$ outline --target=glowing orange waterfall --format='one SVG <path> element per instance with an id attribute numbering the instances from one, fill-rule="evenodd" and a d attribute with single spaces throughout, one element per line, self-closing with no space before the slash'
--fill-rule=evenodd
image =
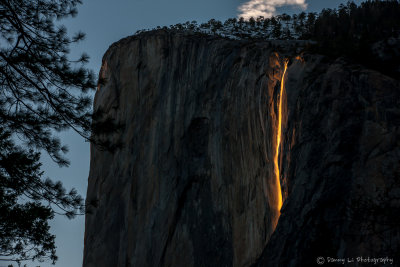
<path id="1" fill-rule="evenodd" d="M 281 138 L 282 130 L 281 131 L 282 123 L 282 98 L 284 87 L 284 80 L 287 68 L 288 61 L 286 59 L 285 61 L 284 69 L 283 73 L 280 86 L 279 100 L 278 111 L 278 124 L 276 144 L 276 149 L 274 157 L 274 166 L 275 176 L 276 190 L 279 192 L 276 192 L 277 199 L 276 202 L 276 208 L 278 213 L 278 217 L 279 217 L 281 208 L 282 206 L 282 195 L 280 181 L 280 172 L 278 160 L 279 156 L 279 151 L 281 142 Z"/>

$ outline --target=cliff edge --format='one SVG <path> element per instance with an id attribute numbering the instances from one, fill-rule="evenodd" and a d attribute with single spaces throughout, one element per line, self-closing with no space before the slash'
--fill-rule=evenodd
<path id="1" fill-rule="evenodd" d="M 123 130 L 114 134 L 110 141 L 123 143 L 123 147 L 112 153 L 92 147 L 87 201 L 98 200 L 98 207 L 86 217 L 84 267 L 130 266 L 313 266 L 317 257 L 394 256 L 391 250 L 397 251 L 399 225 L 393 225 L 392 211 L 399 209 L 400 145 L 400 86 L 398 81 L 339 59 L 333 62 L 321 56 L 292 57 L 285 68 L 288 57 L 296 50 L 297 42 L 265 41 L 261 42 L 233 40 L 196 34 L 160 30 L 126 38 L 112 45 L 104 56 L 100 75 L 105 81 L 96 92 L 94 109 L 103 109 L 109 117 L 125 126 Z M 283 202 L 282 210 L 277 209 L 279 197 Z M 384 213 L 374 213 L 379 207 Z M 275 150 L 279 153 L 275 164 Z M 276 179 L 276 165 L 280 173 Z M 282 130 L 278 140 L 280 123 Z"/>

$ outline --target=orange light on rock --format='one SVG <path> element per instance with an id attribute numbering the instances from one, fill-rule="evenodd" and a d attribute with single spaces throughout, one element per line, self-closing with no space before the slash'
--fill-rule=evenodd
<path id="1" fill-rule="evenodd" d="M 281 81 L 279 97 L 278 114 L 278 128 L 276 144 L 276 149 L 274 157 L 274 162 L 275 180 L 277 191 L 278 191 L 276 195 L 277 197 L 276 204 L 276 208 L 278 212 L 280 212 L 282 205 L 282 195 L 280 181 L 280 172 L 278 160 L 279 156 L 279 152 L 281 141 L 282 129 L 282 98 L 284 87 L 284 81 L 287 68 L 288 62 L 286 59 L 285 62 L 284 69 Z"/>

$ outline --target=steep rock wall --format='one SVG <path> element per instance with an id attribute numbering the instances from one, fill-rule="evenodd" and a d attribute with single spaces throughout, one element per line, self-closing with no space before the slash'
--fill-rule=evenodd
<path id="1" fill-rule="evenodd" d="M 113 45 L 104 56 L 101 77 L 107 81 L 96 91 L 95 108 L 102 108 L 114 119 L 125 124 L 125 129 L 112 138 L 123 142 L 123 148 L 113 154 L 91 147 L 91 165 L 87 200 L 98 199 L 98 208 L 86 217 L 84 266 L 249 266 L 257 259 L 273 231 L 273 221 L 277 220 L 278 213 L 273 207 L 277 192 L 273 177 L 272 151 L 275 144 L 276 99 L 282 72 L 283 59 L 273 52 L 268 43 L 236 42 L 219 38 L 179 34 L 159 31 L 125 39 Z"/>
<path id="2" fill-rule="evenodd" d="M 362 266 L 372 263 L 357 262 L 357 257 L 383 258 L 387 257 L 394 260 L 394 266 L 400 265 L 399 250 L 400 239 L 399 235 L 400 183 L 400 82 L 374 71 L 368 70 L 360 66 L 352 65 L 341 59 L 331 62 L 317 56 L 309 56 L 302 60 L 295 60 L 288 69 L 285 84 L 287 99 L 286 106 L 283 145 L 281 151 L 281 170 L 287 196 L 277 228 L 258 262 L 257 266 L 317 266 L 317 257 L 341 259 L 354 259 L 355 263 L 345 262 L 345 266 Z"/>
<path id="3" fill-rule="evenodd" d="M 114 154 L 91 147 L 91 163 L 87 201 L 98 200 L 98 207 L 86 219 L 84 266 L 314 266 L 318 257 L 394 256 L 399 243 L 398 231 L 400 220 L 392 215 L 399 208 L 400 146 L 399 82 L 380 74 L 339 60 L 332 62 L 320 56 L 308 56 L 291 60 L 285 76 L 282 106 L 282 140 L 279 157 L 283 203 L 280 217 L 275 207 L 278 192 L 274 177 L 274 152 L 276 148 L 277 120 L 280 87 L 285 58 L 297 43 L 236 41 L 187 33 L 156 31 L 124 39 L 111 46 L 104 57 L 100 75 L 106 82 L 97 89 L 94 109 L 103 108 L 114 120 L 125 124 L 125 129 L 112 137 L 112 141 L 120 141 L 124 146 Z"/>

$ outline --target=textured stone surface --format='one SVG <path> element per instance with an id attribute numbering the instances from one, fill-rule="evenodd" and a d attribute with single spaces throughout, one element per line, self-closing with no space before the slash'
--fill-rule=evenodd
<path id="1" fill-rule="evenodd" d="M 287 107 L 283 146 L 281 152 L 281 167 L 287 196 L 277 228 L 267 245 L 257 266 L 317 266 L 316 261 L 317 257 L 348 258 L 367 257 L 378 258 L 387 256 L 395 260 L 394 267 L 400 264 L 398 255 L 400 240 L 399 234 L 400 186 L 400 86 L 399 82 L 373 71 L 358 66 L 348 64 L 342 59 L 326 63 L 322 57 L 305 57 L 305 62 L 296 61 L 288 68 L 285 86 L 287 95 Z M 356 264 L 347 263 L 346 266 L 365 266 Z"/>
<path id="2" fill-rule="evenodd" d="M 84 267 L 122 266 L 313 266 L 317 257 L 392 256 L 398 247 L 399 219 L 392 214 L 399 210 L 400 144 L 400 83 L 378 73 L 348 64 L 343 60 L 331 62 L 320 56 L 305 56 L 303 60 L 294 59 L 288 66 L 283 97 L 283 133 L 280 157 L 281 180 L 284 203 L 276 230 L 272 227 L 279 213 L 274 209 L 277 191 L 274 182 L 273 155 L 276 143 L 277 103 L 285 53 L 275 53 L 278 44 L 293 52 L 295 43 L 234 41 L 198 35 L 157 31 L 126 38 L 112 45 L 105 55 L 100 75 L 107 81 L 96 92 L 95 109 L 102 108 L 114 119 L 125 124 L 125 129 L 111 138 L 125 145 L 113 154 L 91 147 L 91 163 L 87 201 L 98 199 L 99 207 L 86 217 Z"/>
<path id="3" fill-rule="evenodd" d="M 125 145 L 122 149 L 113 154 L 91 148 L 91 165 L 87 200 L 99 199 L 99 206 L 92 215 L 87 215 L 86 222 L 84 266 L 249 266 L 259 257 L 272 231 L 271 222 L 277 216 L 277 212 L 269 206 L 274 200 L 276 192 L 271 191 L 273 180 L 272 150 L 275 131 L 272 126 L 276 116 L 276 94 L 279 88 L 282 61 L 267 43 L 241 42 L 201 36 L 176 34 L 161 31 L 125 39 L 113 45 L 104 56 L 101 75 L 107 81 L 96 93 L 95 108 L 101 107 L 114 119 L 125 124 L 125 130 L 114 137 Z"/>

